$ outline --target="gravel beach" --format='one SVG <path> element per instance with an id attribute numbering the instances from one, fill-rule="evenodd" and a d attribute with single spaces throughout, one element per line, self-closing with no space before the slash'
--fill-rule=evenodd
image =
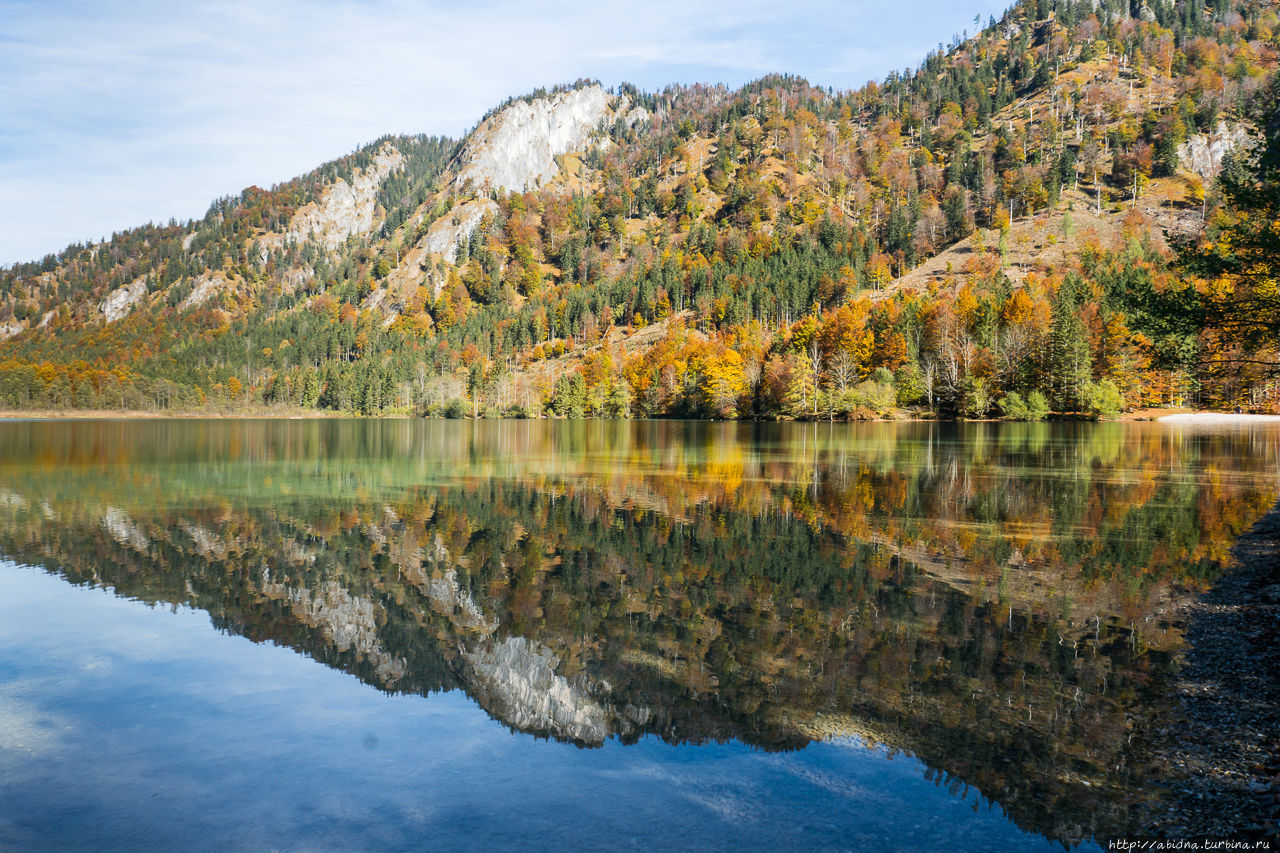
<path id="1" fill-rule="evenodd" d="M 1153 759 L 1169 768 L 1170 797 L 1147 822 L 1146 834 L 1172 839 L 1269 839 L 1274 850 L 1280 837 L 1280 675 L 1280 507 L 1279 503 L 1239 539 L 1232 552 L 1237 562 L 1211 590 L 1189 605 L 1185 664 L 1175 684 L 1181 717 L 1152 737 Z"/>

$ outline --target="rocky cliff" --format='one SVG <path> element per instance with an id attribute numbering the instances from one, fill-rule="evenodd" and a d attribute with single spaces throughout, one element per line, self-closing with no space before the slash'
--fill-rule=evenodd
<path id="1" fill-rule="evenodd" d="M 129 314 L 133 308 L 147 293 L 147 284 L 146 277 L 142 276 L 125 286 L 112 291 L 100 305 L 99 310 L 107 323 L 114 322 L 123 318 Z"/>
<path id="2" fill-rule="evenodd" d="M 472 135 L 463 153 L 463 166 L 458 172 L 455 183 L 460 190 L 469 183 L 475 191 L 496 190 L 523 191 L 543 186 L 560 172 L 555 158 L 566 153 L 588 149 L 596 141 L 595 132 L 620 120 L 629 126 L 648 117 L 647 110 L 632 106 L 629 97 L 611 95 L 598 85 L 560 93 L 552 97 L 514 103 L 484 121 Z"/>
<path id="3" fill-rule="evenodd" d="M 1231 126 L 1221 120 L 1211 133 L 1196 133 L 1178 148 L 1179 163 L 1182 167 L 1194 172 L 1203 178 L 1210 179 L 1216 177 L 1221 170 L 1224 157 L 1233 150 L 1248 143 L 1249 135 L 1244 127 L 1240 125 Z"/>
<path id="4" fill-rule="evenodd" d="M 193 282 L 192 291 L 179 303 L 179 308 L 184 310 L 202 305 L 207 302 L 229 285 L 227 279 L 219 272 L 208 271 L 199 275 Z"/>
<path id="5" fill-rule="evenodd" d="M 390 143 L 384 145 L 374 154 L 371 166 L 356 171 L 350 183 L 340 178 L 325 189 L 318 202 L 307 204 L 293 216 L 286 234 L 288 240 L 300 243 L 309 238 L 316 239 L 328 249 L 335 249 L 350 236 L 367 234 L 374 229 L 378 189 L 386 177 L 403 166 L 405 157 Z"/>

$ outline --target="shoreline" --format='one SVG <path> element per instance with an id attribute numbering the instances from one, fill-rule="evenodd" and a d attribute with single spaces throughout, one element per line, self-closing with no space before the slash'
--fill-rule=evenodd
<path id="1" fill-rule="evenodd" d="M 149 420 L 172 419 L 204 420 L 227 419 L 286 419 L 290 420 L 313 419 L 351 419 L 357 416 L 337 412 L 301 409 L 266 409 L 259 411 L 244 411 L 168 410 L 164 411 L 146 410 L 39 409 L 29 410 L 0 410 L 0 421 L 11 420 Z"/>
<path id="2" fill-rule="evenodd" d="M 1231 424 L 1280 423 L 1280 415 L 1254 414 L 1243 414 L 1212 412 L 1191 412 L 1165 415 L 1156 418 L 1156 422 L 1171 424 Z"/>
<path id="3" fill-rule="evenodd" d="M 1171 688 L 1177 715 L 1150 740 L 1151 759 L 1168 770 L 1169 797 L 1144 818 L 1143 834 L 1167 838 L 1265 838 L 1273 848 L 1280 839 L 1280 605 L 1280 501 L 1239 538 L 1230 552 L 1234 562 L 1210 589 L 1189 603 L 1185 612 L 1187 649 Z"/>
<path id="4" fill-rule="evenodd" d="M 206 409 L 145 410 L 89 409 L 22 409 L 0 410 L 0 420 L 127 420 L 172 419 L 206 420 L 223 419 L 356 419 L 360 420 L 403 419 L 438 420 L 447 418 L 417 415 L 406 411 L 367 415 L 327 410 L 265 407 L 261 409 L 210 410 Z M 1280 415 L 1240 414 L 1205 411 L 1192 412 L 1151 409 L 1123 413 L 1112 422 L 1155 422 L 1172 425 L 1280 424 Z M 995 418 L 942 420 L 932 417 L 909 416 L 910 414 L 861 420 L 784 420 L 776 422 L 809 423 L 897 423 L 920 422 L 955 423 L 1021 423 L 1017 421 Z M 554 415 L 528 418 L 495 418 L 499 420 L 565 420 Z M 1043 422 L 1092 421 L 1084 418 L 1050 418 Z M 650 418 L 583 418 L 589 420 L 646 420 Z M 463 417 L 455 420 L 464 421 L 490 419 Z M 728 420 L 695 419 L 710 422 L 732 422 Z M 752 422 L 752 419 L 731 419 L 738 422 Z"/>

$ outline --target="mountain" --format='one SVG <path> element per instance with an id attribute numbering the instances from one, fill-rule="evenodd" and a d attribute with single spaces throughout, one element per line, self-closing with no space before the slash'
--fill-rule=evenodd
<path id="1" fill-rule="evenodd" d="M 379 413 L 746 417 L 875 416 L 900 405 L 947 415 L 1041 416 L 1045 410 L 1103 413 L 1126 407 L 1190 404 L 1268 409 L 1280 405 L 1274 352 L 1243 358 L 1230 335 L 1192 323 L 1174 296 L 1197 292 L 1168 245 L 1178 239 L 1214 241 L 1224 210 L 1215 179 L 1224 168 L 1241 170 L 1258 130 L 1247 120 L 1275 90 L 1277 12 L 1253 0 L 1130 2 L 1126 0 L 1024 0 L 975 35 L 932 52 L 916 70 L 842 93 L 787 76 L 769 76 L 735 91 L 722 86 L 672 86 L 658 94 L 582 81 L 509 101 L 485 116 L 466 138 L 386 137 L 286 184 L 219 199 L 201 221 L 143 227 L 0 273 L 0 404 L 13 408 L 302 409 Z"/>

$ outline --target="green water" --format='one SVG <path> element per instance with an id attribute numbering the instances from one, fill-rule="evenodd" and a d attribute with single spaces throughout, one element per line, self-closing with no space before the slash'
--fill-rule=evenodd
<path id="1" fill-rule="evenodd" d="M 210 778 L 209 757 L 192 743 L 191 725 L 243 773 L 263 754 L 262 743 L 218 729 L 208 708 L 174 697 L 226 634 L 291 651 L 247 695 L 272 697 L 260 720 L 237 723 L 275 744 L 318 737 L 283 725 L 281 709 L 375 687 L 349 713 L 369 731 L 330 757 L 335 767 L 363 760 L 396 731 L 389 772 L 348 794 L 363 815 L 335 836 L 331 817 L 314 816 L 315 792 L 306 787 L 335 768 L 318 762 L 274 761 L 278 813 L 292 816 L 276 834 L 237 836 L 236 847 L 416 846 L 421 832 L 459 849 L 480 842 L 421 812 L 379 806 L 453 779 L 450 796 L 469 785 L 504 804 L 482 813 L 486 844 L 582 847 L 584 821 L 605 850 L 624 842 L 658 847 L 715 847 L 773 842 L 820 848 L 1080 844 L 1128 832 L 1162 790 L 1143 735 L 1167 714 L 1185 600 L 1220 573 L 1233 540 L 1276 503 L 1280 429 L 1171 427 L 1156 424 L 707 424 L 682 422 L 155 421 L 0 423 L 0 674 L 16 684 L 130 620 L 160 619 L 146 631 L 194 631 L 181 619 L 204 614 L 217 631 L 156 642 L 188 648 L 160 688 L 155 666 L 118 652 L 117 680 L 134 681 L 157 717 L 145 735 L 165 744 L 158 759 L 190 780 Z M 131 731 L 108 687 L 69 672 L 0 697 L 0 841 L 54 838 L 79 847 L 103 814 L 25 815 L 40 790 L 55 801 L 87 763 L 144 777 L 159 772 L 123 749 L 92 761 L 69 747 L 41 776 L 22 761 L 41 726 L 17 722 L 70 716 L 99 731 Z M 178 798 L 168 805 L 244 827 L 260 797 Z M 465 754 L 417 777 L 397 757 L 478 737 L 483 758 Z M 99 610 L 72 584 L 167 608 L 151 615 Z M 101 807 L 120 827 L 156 825 L 144 806 L 114 801 Z M 535 819 L 509 804 L 551 796 L 536 782 L 555 777 L 564 800 L 538 808 Z M 212 698 L 243 678 L 231 672 L 197 679 Z M 239 644 L 217 666 L 266 666 Z M 408 727 L 404 716 L 448 709 L 447 722 Z M 37 566 L 62 583 L 53 590 L 22 567 Z M 317 686 L 322 672 L 342 673 L 340 686 Z M 514 745 L 488 741 L 494 729 L 515 734 Z M 639 804 L 590 808 L 633 793 Z"/>

